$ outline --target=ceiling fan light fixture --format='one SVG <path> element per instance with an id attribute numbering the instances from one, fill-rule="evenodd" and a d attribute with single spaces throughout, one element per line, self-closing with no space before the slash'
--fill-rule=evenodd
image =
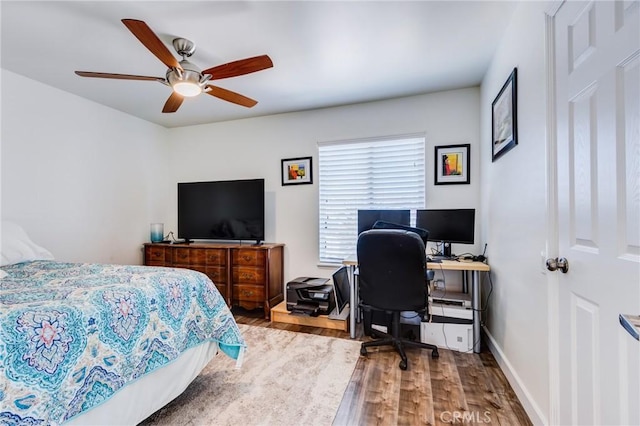
<path id="1" fill-rule="evenodd" d="M 198 95 L 203 92 L 201 86 L 197 83 L 192 82 L 188 81 L 177 81 L 172 86 L 174 91 L 179 94 L 186 97 L 193 97 Z"/>
<path id="2" fill-rule="evenodd" d="M 182 61 L 183 69 L 182 71 L 177 69 L 169 70 L 167 74 L 167 80 L 175 92 L 185 97 L 193 97 L 202 93 L 203 84 L 201 82 L 201 75 L 200 70 L 187 61 Z"/>

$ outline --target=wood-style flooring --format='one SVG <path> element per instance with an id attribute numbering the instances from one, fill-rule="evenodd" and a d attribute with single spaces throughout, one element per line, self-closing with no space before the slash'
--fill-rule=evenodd
<path id="1" fill-rule="evenodd" d="M 440 358 L 431 359 L 431 350 L 407 349 L 408 368 L 405 372 L 398 367 L 400 356 L 390 347 L 368 348 L 368 355 L 359 358 L 333 423 L 335 426 L 350 425 L 449 425 L 528 425 L 532 424 L 492 354 L 485 348 L 480 354 L 464 353 L 439 348 Z M 233 312 L 238 323 L 348 339 L 348 332 L 280 323 L 272 323 L 264 319 L 260 310 L 246 311 L 240 308 L 234 308 Z M 355 338 L 361 341 L 367 340 L 359 323 Z"/>

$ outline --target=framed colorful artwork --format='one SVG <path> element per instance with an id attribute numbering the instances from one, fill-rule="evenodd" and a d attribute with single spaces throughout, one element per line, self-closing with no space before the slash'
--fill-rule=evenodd
<path id="1" fill-rule="evenodd" d="M 436 185 L 457 184 L 470 184 L 470 178 L 469 168 L 470 158 L 470 144 L 461 144 L 457 145 L 435 146 L 435 177 L 434 181 Z"/>
<path id="2" fill-rule="evenodd" d="M 492 104 L 492 163 L 500 157 L 517 145 L 517 68 L 514 68 L 512 72 L 498 94 Z"/>
<path id="3" fill-rule="evenodd" d="M 313 183 L 312 174 L 312 157 L 302 157 L 298 158 L 282 159 L 281 162 L 282 185 L 311 184 Z"/>

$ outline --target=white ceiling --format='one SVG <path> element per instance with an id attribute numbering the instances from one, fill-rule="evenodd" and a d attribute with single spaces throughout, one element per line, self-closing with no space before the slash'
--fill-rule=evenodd
<path id="1" fill-rule="evenodd" d="M 176 127 L 371 101 L 479 85 L 515 6 L 515 2 L 461 1 L 203 1 L 106 1 L 1 1 L 1 62 L 2 68 L 166 127 Z M 256 106 L 249 109 L 205 95 L 186 100 L 177 112 L 165 115 L 161 111 L 171 89 L 157 82 L 83 78 L 73 74 L 77 70 L 165 77 L 166 67 L 134 37 L 121 21 L 123 17 L 144 20 L 173 53 L 171 42 L 175 37 L 184 37 L 196 42 L 197 50 L 190 60 L 203 69 L 239 59 L 266 54 L 273 60 L 274 68 L 247 75 L 216 81 L 216 85 L 235 91 L 258 101 Z"/>

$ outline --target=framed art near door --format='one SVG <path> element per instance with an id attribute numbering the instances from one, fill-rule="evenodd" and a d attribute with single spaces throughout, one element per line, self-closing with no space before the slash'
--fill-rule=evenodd
<path id="1" fill-rule="evenodd" d="M 517 68 L 514 68 L 509 77 L 492 103 L 492 161 L 496 161 L 500 157 L 517 145 Z"/>

